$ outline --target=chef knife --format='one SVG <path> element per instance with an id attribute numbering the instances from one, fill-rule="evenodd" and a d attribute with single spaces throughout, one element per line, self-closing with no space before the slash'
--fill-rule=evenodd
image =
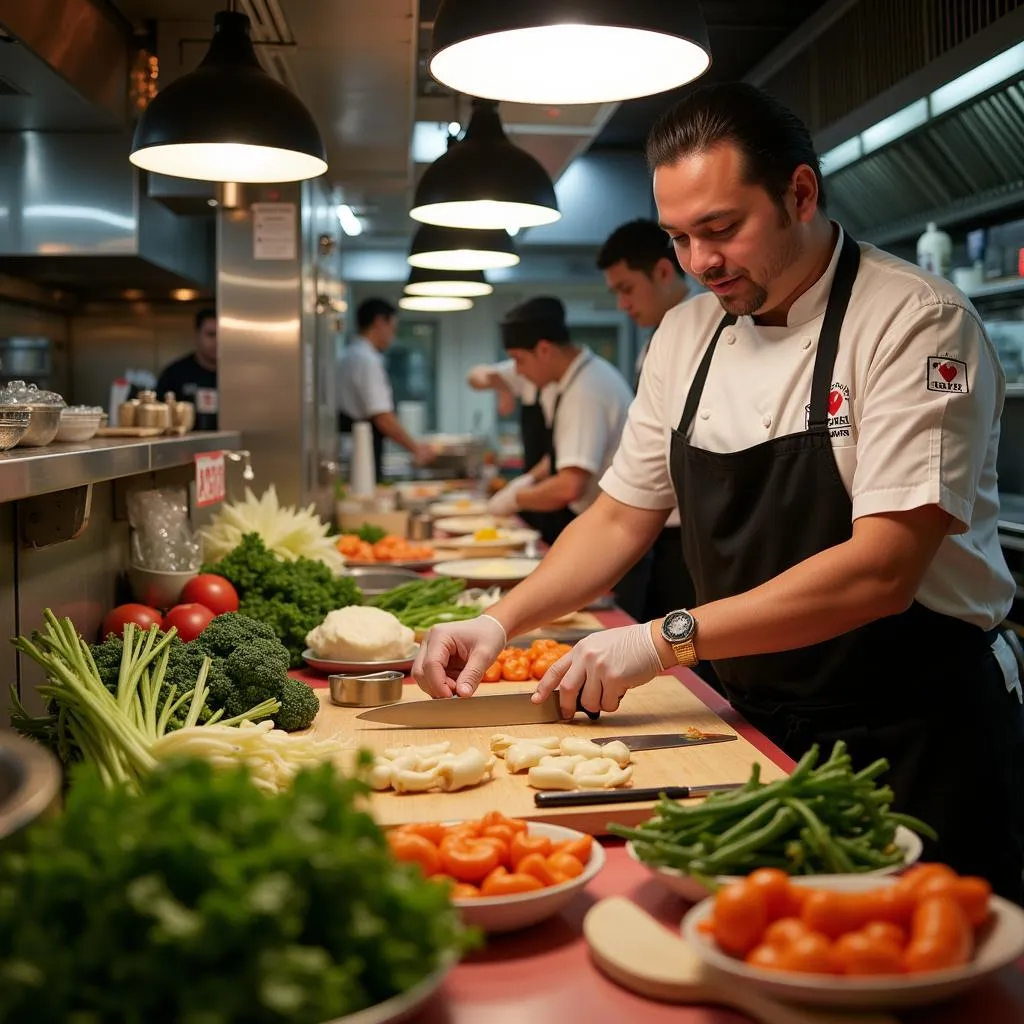
<path id="1" fill-rule="evenodd" d="M 738 738 L 736 734 L 716 734 L 697 731 L 692 733 L 661 733 L 592 737 L 593 742 L 601 746 L 616 741 L 622 742 L 633 752 L 683 747 L 731 741 Z"/>
<path id="2" fill-rule="evenodd" d="M 358 714 L 357 719 L 414 728 L 459 728 L 551 723 L 564 721 L 560 710 L 559 695 L 556 690 L 540 703 L 532 703 L 532 690 L 519 693 L 413 701 L 385 706 Z M 590 712 L 583 708 L 578 694 L 576 710 L 583 710 L 593 721 L 600 717 L 600 712 Z"/>
<path id="3" fill-rule="evenodd" d="M 731 791 L 743 787 L 743 783 L 726 783 L 688 786 L 672 786 L 607 790 L 585 790 L 541 792 L 534 795 L 535 806 L 543 808 L 584 806 L 599 804 L 613 804 L 650 801 L 657 801 L 663 794 L 667 799 L 680 800 L 694 798 L 717 792 Z"/>

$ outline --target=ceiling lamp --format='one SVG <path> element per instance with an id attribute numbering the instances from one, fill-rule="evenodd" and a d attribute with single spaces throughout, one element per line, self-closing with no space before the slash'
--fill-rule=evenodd
<path id="1" fill-rule="evenodd" d="M 134 133 L 130 162 L 145 170 L 177 177 L 220 182 L 287 182 L 317 177 L 327 169 L 324 145 L 311 114 L 291 91 L 271 77 L 260 65 L 251 40 L 249 18 L 232 10 L 217 12 L 211 47 L 196 70 L 175 80 L 157 94 L 141 116 Z"/>
<path id="2" fill-rule="evenodd" d="M 405 290 L 406 295 L 417 296 L 479 297 L 493 293 L 493 286 L 487 282 L 482 271 L 459 272 L 451 271 L 435 271 L 412 268 Z"/>
<path id="3" fill-rule="evenodd" d="M 523 149 L 511 143 L 504 133 L 495 101 L 474 99 L 471 118 L 464 139 L 455 143 L 426 169 L 417 187 L 410 216 L 423 223 L 476 229 L 519 228 L 552 223 L 560 218 L 554 186 L 549 175 L 538 161 Z"/>
<path id="4" fill-rule="evenodd" d="M 434 21 L 429 69 L 434 78 L 460 93 L 493 99 L 532 104 L 580 104 L 613 102 L 664 92 L 696 79 L 710 67 L 711 58 L 706 25 L 698 0 L 526 0 L 483 2 L 479 0 L 443 0 Z"/>
<path id="5" fill-rule="evenodd" d="M 423 225 L 417 231 L 413 239 L 408 260 L 411 266 L 424 269 L 460 272 L 511 267 L 519 263 L 520 259 L 512 239 L 505 230 L 476 230 Z"/>
<path id="6" fill-rule="evenodd" d="M 399 307 L 408 310 L 426 312 L 442 312 L 463 311 L 472 308 L 474 302 L 467 297 L 444 296 L 414 296 L 406 295 L 399 299 Z"/>

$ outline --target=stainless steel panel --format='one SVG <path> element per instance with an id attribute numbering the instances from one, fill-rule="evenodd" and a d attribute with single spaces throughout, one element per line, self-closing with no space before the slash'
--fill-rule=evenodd
<path id="1" fill-rule="evenodd" d="M 16 587 L 15 504 L 1 504 L 0 509 L 0 638 L 6 639 L 18 634 Z M 17 653 L 9 643 L 0 641 L 0 728 L 7 723 L 9 715 L 8 693 L 10 686 L 18 683 L 18 668 Z"/>

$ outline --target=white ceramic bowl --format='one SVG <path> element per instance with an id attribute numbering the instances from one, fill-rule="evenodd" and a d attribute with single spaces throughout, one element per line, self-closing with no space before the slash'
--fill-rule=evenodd
<path id="1" fill-rule="evenodd" d="M 712 937 L 703 933 L 698 927 L 711 913 L 714 901 L 709 898 L 692 908 L 682 920 L 682 933 L 699 957 L 714 972 L 727 976 L 722 983 L 738 983 L 749 987 L 770 998 L 812 1007 L 873 1010 L 877 1011 L 926 1006 L 948 999 L 973 987 L 1024 954 L 1024 910 L 994 895 L 991 899 L 991 918 L 979 932 L 977 947 L 972 961 L 963 967 L 919 974 L 888 977 L 851 977 L 792 973 L 752 967 L 720 950 Z M 795 880 L 796 884 L 837 891 L 860 892 L 895 884 L 896 878 L 845 874 Z"/>
<path id="2" fill-rule="evenodd" d="M 412 988 L 383 1002 L 346 1016 L 334 1019 L 325 1024 L 399 1024 L 410 1019 L 424 1006 L 440 987 L 458 959 L 453 955 L 448 961 Z"/>
<path id="3" fill-rule="evenodd" d="M 501 897 L 478 897 L 452 901 L 460 912 L 465 923 L 479 928 L 488 933 L 504 933 L 532 926 L 557 914 L 595 877 L 605 864 L 606 854 L 600 843 L 594 839 L 590 859 L 581 875 L 567 882 L 532 892 Z M 528 826 L 529 833 L 548 837 L 555 843 L 583 838 L 584 833 L 561 826 L 531 821 Z"/>
<path id="4" fill-rule="evenodd" d="M 679 869 L 648 864 L 638 857 L 633 841 L 629 841 L 626 845 L 628 855 L 653 873 L 667 887 L 689 901 L 696 903 L 709 895 L 709 890 L 698 880 Z M 900 873 L 918 861 L 922 852 L 922 843 L 917 834 L 902 826 L 898 826 L 895 838 L 896 845 L 903 849 L 905 854 L 903 863 L 858 874 L 856 877 L 882 877 Z M 739 879 L 743 876 L 719 875 L 715 880 L 722 885 Z M 813 883 L 818 879 L 844 876 L 822 875 L 797 876 Z"/>

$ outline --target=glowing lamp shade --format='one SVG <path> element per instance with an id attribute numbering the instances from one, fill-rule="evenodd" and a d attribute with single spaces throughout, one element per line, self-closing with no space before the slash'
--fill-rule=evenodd
<path id="1" fill-rule="evenodd" d="M 399 307 L 410 311 L 431 312 L 445 312 L 464 311 L 472 308 L 473 302 L 470 298 L 450 296 L 419 296 L 405 295 L 399 299 Z"/>
<path id="2" fill-rule="evenodd" d="M 313 118 L 302 102 L 261 68 L 251 40 L 249 19 L 241 13 L 222 11 L 215 15 L 215 27 L 209 50 L 197 69 L 168 84 L 151 102 L 136 125 L 130 161 L 144 170 L 177 177 L 220 182 L 285 182 L 313 178 L 327 171 L 324 144 Z"/>
<path id="3" fill-rule="evenodd" d="M 423 269 L 460 272 L 491 269 L 507 268 L 518 264 L 520 259 L 511 236 L 505 230 L 477 230 L 441 227 L 433 225 L 422 225 L 414 235 L 408 258 L 410 266 Z"/>
<path id="4" fill-rule="evenodd" d="M 435 271 L 412 268 L 405 290 L 406 295 L 415 296 L 463 297 L 467 298 L 487 296 L 493 292 L 493 286 L 487 282 L 482 271 L 459 272 L 451 271 Z"/>
<path id="5" fill-rule="evenodd" d="M 699 78 L 710 66 L 711 55 L 704 15 L 697 0 L 472 0 L 443 0 L 434 21 L 429 69 L 434 78 L 460 93 L 491 99 L 533 104 L 582 104 L 620 101 L 667 91 Z"/>
<path id="6" fill-rule="evenodd" d="M 502 127 L 496 103 L 489 100 L 473 100 L 473 113 L 463 140 L 455 143 L 426 169 L 416 189 L 411 217 L 419 222 L 444 226 L 480 229 L 517 228 L 553 223 L 561 217 L 551 177 L 535 158 L 509 141 Z"/>

